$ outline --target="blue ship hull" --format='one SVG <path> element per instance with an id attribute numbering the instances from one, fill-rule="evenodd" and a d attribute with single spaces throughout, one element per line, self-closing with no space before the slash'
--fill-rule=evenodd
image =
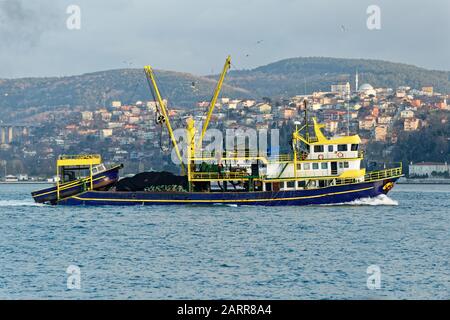
<path id="1" fill-rule="evenodd" d="M 267 192 L 156 192 L 128 192 L 106 191 L 88 191 L 59 201 L 57 204 L 62 205 L 90 205 L 94 206 L 107 205 L 117 205 L 121 206 L 136 205 L 212 205 L 216 204 L 233 205 L 281 206 L 298 206 L 332 204 L 344 203 L 363 198 L 374 197 L 383 194 L 387 194 L 392 188 L 398 177 L 381 180 L 328 187 L 319 189 Z"/>

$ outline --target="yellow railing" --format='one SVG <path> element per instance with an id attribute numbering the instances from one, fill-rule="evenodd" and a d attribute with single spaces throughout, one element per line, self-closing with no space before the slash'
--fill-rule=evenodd
<path id="1" fill-rule="evenodd" d="M 353 178 L 346 178 L 342 179 L 336 179 L 335 185 L 345 185 L 355 183 L 357 182 L 357 180 Z"/>
<path id="2" fill-rule="evenodd" d="M 248 176 L 248 173 L 244 172 L 226 172 L 222 173 L 214 172 L 192 172 L 191 175 L 191 180 L 239 180 L 244 178 Z"/>
<path id="3" fill-rule="evenodd" d="M 284 162 L 293 161 L 293 155 L 289 154 L 279 154 L 281 155 L 271 156 L 269 158 L 270 161 L 280 162 Z"/>
<path id="4" fill-rule="evenodd" d="M 294 160 L 293 154 L 283 154 L 271 155 L 269 156 L 265 153 L 252 152 L 240 151 L 229 151 L 221 153 L 213 151 L 204 151 L 202 152 L 196 152 L 195 157 L 191 158 L 192 161 L 199 162 L 216 161 L 219 159 L 223 160 L 240 161 L 254 161 L 259 160 L 265 163 L 290 162 Z M 299 153 L 297 156 L 297 162 L 306 162 L 317 161 L 321 162 L 332 161 L 344 161 L 360 159 L 364 159 L 364 153 L 361 151 L 356 152 L 355 157 L 347 158 L 340 158 L 337 154 L 332 155 L 328 154 L 325 158 L 321 159 L 317 157 L 314 159 L 303 159 Z"/>
<path id="5" fill-rule="evenodd" d="M 269 156 L 265 153 L 252 152 L 244 151 L 229 151 L 220 153 L 213 151 L 204 151 L 202 152 L 197 152 L 191 160 L 198 161 L 208 161 L 220 159 L 223 160 L 240 160 L 249 161 L 260 160 L 266 163 L 274 161 L 275 162 L 280 162 L 293 161 L 293 155 L 289 154 L 282 154 Z"/>
<path id="6" fill-rule="evenodd" d="M 59 156 L 59 160 L 72 160 L 89 159 L 101 159 L 101 155 L 97 154 L 90 154 L 92 155 L 84 154 L 81 155 L 61 155 Z"/>
<path id="7" fill-rule="evenodd" d="M 402 165 L 400 165 L 400 167 L 371 172 L 368 172 L 364 177 L 364 182 L 369 182 L 401 176 L 402 174 Z M 358 179 L 352 178 L 336 178 L 336 182 L 335 185 L 344 185 L 359 182 Z"/>
<path id="8" fill-rule="evenodd" d="M 213 150 L 214 151 L 206 151 L 198 152 L 198 150 L 195 154 L 195 158 L 212 158 L 212 157 L 216 158 L 220 157 L 225 158 L 235 158 L 250 157 L 248 158 L 266 156 L 266 154 L 261 154 L 257 152 L 252 152 L 243 150 L 237 151 L 226 151 L 221 153 Z"/>
<path id="9" fill-rule="evenodd" d="M 401 176 L 402 174 L 402 167 L 400 167 L 371 172 L 367 173 L 364 177 L 364 181 L 354 178 L 342 178 L 327 176 L 328 177 L 320 176 L 313 176 L 292 178 L 278 179 L 270 179 L 264 180 L 268 182 L 273 181 L 296 181 L 319 180 L 335 180 L 335 185 L 343 185 L 355 183 L 360 182 L 369 182 Z M 218 181 L 231 180 L 249 180 L 248 172 L 226 172 L 222 173 L 214 172 L 191 172 L 191 181 L 212 181 L 216 180 Z M 265 179 L 265 177 L 260 177 L 260 179 Z"/>
<path id="10" fill-rule="evenodd" d="M 402 166 L 399 167 L 390 169 L 381 170 L 379 171 L 369 172 L 367 173 L 364 178 L 366 182 L 367 182 L 384 179 L 388 178 L 397 177 L 402 175 Z"/>

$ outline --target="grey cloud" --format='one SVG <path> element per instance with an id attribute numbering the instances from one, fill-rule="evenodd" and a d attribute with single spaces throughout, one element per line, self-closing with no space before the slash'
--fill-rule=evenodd
<path id="1" fill-rule="evenodd" d="M 47 0 L 34 2 L 22 0 L 0 0 L 0 36 L 1 38 L 0 47 L 12 49 L 11 46 L 23 49 L 36 46 L 39 42 L 43 33 L 51 29 L 55 22 L 54 6 Z"/>
<path id="2" fill-rule="evenodd" d="M 16 9 L 8 14 L 9 23 L 0 30 L 0 37 L 9 41 L 0 52 L 1 77 L 60 75 L 77 74 L 115 68 L 129 67 L 129 61 L 136 68 L 150 63 L 157 68 L 205 74 L 218 72 L 227 54 L 232 54 L 234 66 L 238 68 L 251 68 L 285 58 L 300 56 L 324 56 L 346 58 L 370 58 L 409 63 L 428 68 L 450 70 L 450 43 L 446 37 L 450 30 L 449 18 L 450 2 L 446 0 L 435 0 L 425 3 L 421 0 L 338 0 L 231 0 L 227 1 L 197 0 L 108 0 L 7 0 L 9 4 L 16 3 Z M 80 31 L 68 31 L 65 27 L 66 7 L 71 4 L 79 4 L 82 14 L 82 26 Z M 366 26 L 366 8 L 377 3 L 382 9 L 382 29 L 378 31 L 369 31 Z M 31 47 L 26 50 L 16 49 L 25 46 Z"/>

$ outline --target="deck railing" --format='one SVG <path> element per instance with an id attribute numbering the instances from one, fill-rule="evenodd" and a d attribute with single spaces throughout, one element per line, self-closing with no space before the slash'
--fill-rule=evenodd
<path id="1" fill-rule="evenodd" d="M 381 170 L 377 171 L 369 172 L 364 176 L 364 182 L 370 182 L 385 179 L 397 177 L 402 176 L 402 165 L 399 166 L 399 167 L 388 169 Z M 359 182 L 354 178 L 345 178 L 343 179 L 336 179 L 336 185 L 341 185 Z"/>
<path id="2" fill-rule="evenodd" d="M 342 185 L 354 183 L 359 182 L 370 182 L 385 179 L 391 178 L 398 177 L 402 175 L 402 166 L 399 167 L 371 172 L 367 173 L 364 177 L 364 181 L 361 180 L 361 178 L 346 178 L 313 176 L 303 177 L 299 177 L 295 179 L 287 179 L 290 180 L 331 180 L 335 179 L 335 185 Z M 213 181 L 234 180 L 247 180 L 250 178 L 248 172 L 225 172 L 221 173 L 215 172 L 191 172 L 191 180 L 202 180 L 206 181 L 209 180 Z M 263 175 L 261 178 L 262 179 L 266 178 Z"/>
<path id="3" fill-rule="evenodd" d="M 220 153 L 213 151 L 205 151 L 201 152 L 197 152 L 192 160 L 197 162 L 217 160 L 219 159 L 224 160 L 247 161 L 254 161 L 259 160 L 265 163 L 272 162 L 286 162 L 293 161 L 293 155 L 289 154 L 279 154 L 270 156 L 266 153 L 253 152 L 243 151 L 228 151 Z"/>
<path id="4" fill-rule="evenodd" d="M 214 172 L 192 172 L 191 175 L 191 180 L 240 180 L 248 176 L 248 172 L 226 172 L 222 173 Z"/>
<path id="5" fill-rule="evenodd" d="M 85 154 L 83 155 L 60 155 L 58 159 L 61 160 L 69 160 L 75 159 L 73 160 L 86 159 L 101 159 L 101 156 L 98 154 Z"/>
<path id="6" fill-rule="evenodd" d="M 240 150 L 242 151 L 228 151 L 221 153 L 213 151 L 205 151 L 196 153 L 192 160 L 198 162 L 208 161 L 212 161 L 220 159 L 222 160 L 249 161 L 253 161 L 260 160 L 265 163 L 278 162 L 292 162 L 294 158 L 293 154 L 277 154 L 269 155 L 263 152 L 252 152 L 246 151 Z M 297 154 L 297 162 L 305 162 L 317 160 L 324 161 L 330 160 L 331 161 L 344 161 L 348 159 L 364 158 L 364 155 L 363 151 L 354 151 L 354 154 L 350 158 L 339 157 L 338 153 L 325 153 L 325 158 L 319 159 L 318 154 L 314 154 L 312 159 L 306 159 L 302 158 L 301 154 Z"/>
<path id="7" fill-rule="evenodd" d="M 399 167 L 390 169 L 387 169 L 378 171 L 368 172 L 365 176 L 365 181 L 369 182 L 371 181 L 384 179 L 393 177 L 397 177 L 402 175 L 402 166 Z"/>

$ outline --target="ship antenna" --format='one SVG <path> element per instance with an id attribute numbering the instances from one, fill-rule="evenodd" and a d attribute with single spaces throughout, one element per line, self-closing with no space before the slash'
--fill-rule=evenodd
<path id="1" fill-rule="evenodd" d="M 309 143 L 309 126 L 307 110 L 307 101 L 306 99 L 302 102 L 304 102 L 304 117 L 306 132 L 306 139 Z"/>
<path id="2" fill-rule="evenodd" d="M 350 103 L 348 100 L 347 105 L 347 136 L 350 136 L 350 112 L 349 114 L 350 107 Z"/>

